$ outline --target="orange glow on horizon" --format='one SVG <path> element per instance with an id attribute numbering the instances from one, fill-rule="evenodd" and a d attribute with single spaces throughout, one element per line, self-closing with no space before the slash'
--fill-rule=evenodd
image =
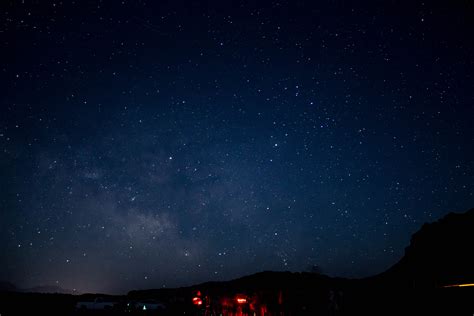
<path id="1" fill-rule="evenodd" d="M 444 288 L 455 287 L 473 287 L 474 285 L 474 283 L 467 283 L 465 284 L 459 284 L 449 285 L 443 286 Z"/>

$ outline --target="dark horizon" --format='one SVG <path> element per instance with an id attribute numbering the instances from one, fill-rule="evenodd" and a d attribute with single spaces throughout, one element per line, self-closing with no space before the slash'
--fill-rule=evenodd
<path id="1" fill-rule="evenodd" d="M 0 81 L 4 88 L 0 100 L 0 241 L 0 278 L 25 289 L 44 284 L 84 292 L 122 293 L 134 289 L 184 286 L 209 281 L 229 280 L 261 271 L 306 271 L 313 265 L 329 276 L 360 278 L 384 272 L 401 258 L 412 234 L 425 222 L 434 222 L 450 212 L 463 212 L 474 206 L 473 181 L 474 54 L 472 6 L 468 1 L 441 4 L 421 1 L 354 4 L 343 1 L 285 1 L 254 4 L 246 2 L 190 2 L 156 3 L 143 0 L 131 2 L 97 1 L 66 2 L 3 1 L 0 12 Z"/>
<path id="2" fill-rule="evenodd" d="M 117 295 L 129 295 L 133 292 L 140 292 L 152 290 L 186 288 L 200 288 L 201 285 L 205 285 L 214 281 L 206 281 L 198 283 L 188 284 L 184 284 L 168 288 L 164 288 L 159 286 L 140 289 L 129 289 L 124 292 L 109 293 L 89 292 L 80 292 L 76 290 L 62 288 L 58 286 L 44 284 L 35 286 L 30 288 L 20 288 L 7 280 L 0 280 L 0 291 L 17 291 L 27 293 L 45 293 L 54 294 L 56 293 L 78 295 L 88 294 Z M 230 283 L 244 278 L 249 279 L 255 278 L 259 275 L 278 273 L 304 273 L 322 277 L 328 277 L 335 280 L 342 277 L 335 275 L 328 275 L 323 272 L 321 267 L 315 265 L 303 271 L 269 271 L 258 271 L 230 279 L 222 280 L 216 280 L 216 282 Z M 379 278 L 385 279 L 384 275 L 390 274 L 390 271 L 397 267 L 404 258 L 406 261 L 406 252 L 399 260 L 385 270 L 376 274 L 360 277 L 350 278 L 342 278 L 348 281 L 365 280 L 376 280 Z M 446 222 L 447 216 L 430 223 L 424 223 L 415 234 L 420 234 L 427 225 L 435 224 L 443 222 Z M 469 213 L 474 215 L 474 208 L 464 212 L 449 212 L 448 215 L 464 216 L 467 220 Z M 466 244 L 461 243 L 459 244 L 448 245 L 448 247 L 458 247 L 463 248 Z M 444 284 L 444 286 L 455 286 L 456 282 L 452 281 Z M 436 247 L 432 240 L 430 243 L 432 248 Z M 410 243 L 405 249 L 413 247 Z M 413 241 L 414 235 L 411 235 L 411 241 Z M 448 270 L 444 273 L 453 273 Z M 439 283 L 437 286 L 442 287 Z M 471 279 L 464 279 L 468 281 Z"/>

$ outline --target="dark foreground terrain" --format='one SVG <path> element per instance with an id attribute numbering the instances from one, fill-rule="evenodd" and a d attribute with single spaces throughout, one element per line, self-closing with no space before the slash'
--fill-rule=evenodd
<path id="1" fill-rule="evenodd" d="M 474 287 L 470 286 L 474 281 L 474 262 L 472 254 L 472 236 L 474 232 L 474 208 L 463 214 L 450 214 L 437 222 L 425 225 L 412 238 L 403 258 L 389 270 L 377 276 L 358 280 L 332 278 L 316 273 L 264 272 L 226 282 L 211 282 L 185 288 L 133 291 L 123 296 L 111 296 L 91 294 L 80 295 L 23 293 L 5 289 L 0 294 L 0 316 L 19 315 L 470 315 L 474 315 Z"/>

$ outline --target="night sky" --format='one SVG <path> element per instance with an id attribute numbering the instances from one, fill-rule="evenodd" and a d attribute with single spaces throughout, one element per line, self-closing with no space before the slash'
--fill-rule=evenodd
<path id="1" fill-rule="evenodd" d="M 330 276 L 362 277 L 382 272 L 400 259 L 412 235 L 425 222 L 433 222 L 451 211 L 465 211 L 474 206 L 473 184 L 474 176 L 474 77 L 473 5 L 468 1 L 420 2 L 286 1 L 275 2 L 247 1 L 77 1 L 9 0 L 0 4 L 0 278 L 23 288 L 41 285 L 54 285 L 83 292 L 123 293 L 133 289 L 183 286 L 211 280 L 226 280 L 265 270 L 304 271 L 315 264 Z"/>

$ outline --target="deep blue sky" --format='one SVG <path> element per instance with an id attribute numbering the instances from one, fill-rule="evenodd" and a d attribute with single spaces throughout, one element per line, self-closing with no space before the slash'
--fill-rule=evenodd
<path id="1" fill-rule="evenodd" d="M 446 1 L 440 7 L 431 1 L 383 2 L 362 5 L 347 1 L 213 2 L 183 1 L 23 1 L 2 1 L 0 13 L 0 107 L 0 278 L 24 287 L 49 284 L 77 290 L 121 293 L 131 289 L 181 286 L 211 280 L 224 280 L 264 270 L 302 271 L 315 264 L 332 276 L 361 277 L 381 272 L 401 258 L 411 236 L 424 222 L 433 221 L 451 211 L 464 211 L 474 206 L 473 177 L 474 58 L 472 4 Z"/>

